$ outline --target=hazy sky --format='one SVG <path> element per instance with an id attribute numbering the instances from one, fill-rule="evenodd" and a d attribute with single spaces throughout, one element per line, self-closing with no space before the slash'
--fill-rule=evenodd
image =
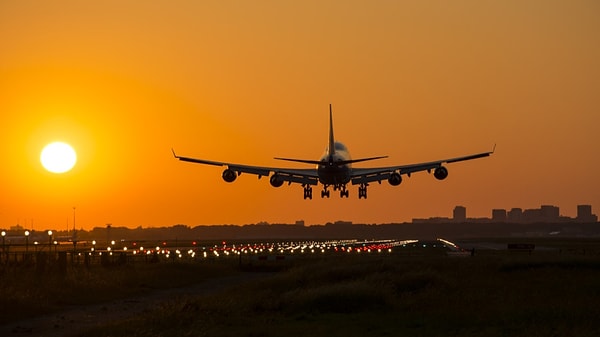
<path id="1" fill-rule="evenodd" d="M 0 228 L 19 224 L 37 229 L 63 228 L 72 223 L 73 206 L 77 213 L 77 227 L 89 228 L 106 225 L 136 227 L 232 223 L 288 222 L 303 219 L 309 224 L 340 220 L 369 223 L 410 221 L 413 217 L 450 216 L 454 205 L 465 205 L 469 217 L 491 216 L 491 208 L 536 208 L 543 204 L 556 204 L 564 215 L 575 216 L 576 204 L 592 204 L 595 213 L 600 213 L 600 181 L 598 177 L 600 132 L 600 1 L 586 1 L 347 1 L 43 1 L 0 1 Z M 171 157 L 172 146 L 179 154 L 215 160 L 269 166 L 283 165 L 274 156 L 318 159 L 327 144 L 328 104 L 333 103 L 336 138 L 346 144 L 354 158 L 382 155 L 390 157 L 372 164 L 384 166 L 434 160 L 491 150 L 497 142 L 497 152 L 490 158 L 448 165 L 450 176 L 443 182 L 424 172 L 405 179 L 400 186 L 371 184 L 368 200 L 358 200 L 357 186 L 350 186 L 350 199 L 319 199 L 319 186 L 312 201 L 304 200 L 299 184 L 273 189 L 265 178 L 242 174 L 232 185 L 221 180 L 222 168 L 180 162 Z M 60 175 L 46 172 L 39 163 L 41 147 L 54 140 L 69 142 L 80 157 L 73 171 Z"/>

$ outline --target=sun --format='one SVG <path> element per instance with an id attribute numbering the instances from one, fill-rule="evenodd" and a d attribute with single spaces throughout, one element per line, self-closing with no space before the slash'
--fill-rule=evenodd
<path id="1" fill-rule="evenodd" d="M 72 169 L 76 163 L 77 157 L 75 150 L 69 144 L 62 142 L 54 142 L 45 146 L 40 155 L 40 160 L 43 167 L 48 171 L 54 173 L 64 173 Z"/>

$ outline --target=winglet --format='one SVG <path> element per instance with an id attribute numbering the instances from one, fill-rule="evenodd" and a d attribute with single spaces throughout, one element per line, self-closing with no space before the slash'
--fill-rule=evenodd
<path id="1" fill-rule="evenodd" d="M 173 148 L 171 149 L 173 154 L 173 155 L 175 158 L 179 158 L 176 154 Z"/>
<path id="2" fill-rule="evenodd" d="M 495 152 L 496 147 L 496 143 L 495 143 L 491 152 L 489 153 L 492 154 Z"/>

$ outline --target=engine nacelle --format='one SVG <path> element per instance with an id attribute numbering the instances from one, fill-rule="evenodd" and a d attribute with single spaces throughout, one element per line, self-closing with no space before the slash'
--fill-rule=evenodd
<path id="1" fill-rule="evenodd" d="M 229 183 L 230 183 L 236 180 L 237 176 L 237 173 L 234 171 L 230 169 L 225 169 L 222 174 L 222 176 L 223 180 Z"/>
<path id="2" fill-rule="evenodd" d="M 278 174 L 274 173 L 270 178 L 270 184 L 274 187 L 280 187 L 283 185 L 284 181 L 282 177 Z"/>
<path id="3" fill-rule="evenodd" d="M 391 173 L 388 179 L 389 184 L 393 186 L 398 186 L 402 182 L 402 178 L 400 174 L 396 172 L 392 173 Z"/>
<path id="4" fill-rule="evenodd" d="M 434 172 L 434 177 L 439 180 L 444 180 L 448 175 L 448 171 L 445 167 L 441 166 L 437 168 L 436 168 Z"/>

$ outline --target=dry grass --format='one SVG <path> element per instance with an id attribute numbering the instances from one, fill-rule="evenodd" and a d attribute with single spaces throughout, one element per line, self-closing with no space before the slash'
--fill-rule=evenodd
<path id="1" fill-rule="evenodd" d="M 312 335 L 343 336 L 375 335 L 380 336 L 441 336 L 543 336 L 560 335 L 595 336 L 600 333 L 600 324 L 597 320 L 600 314 L 600 262 L 596 258 L 582 257 L 509 255 L 488 257 L 460 259 L 439 257 L 431 258 L 383 257 L 379 258 L 347 256 L 301 262 L 286 272 L 282 272 L 267 280 L 243 286 L 231 291 L 208 297 L 172 302 L 150 314 L 111 328 L 97 331 L 97 335 L 106 335 L 107 330 L 116 336 L 304 336 Z"/>
<path id="2" fill-rule="evenodd" d="M 21 266 L 1 269 L 0 286 L 0 324 L 6 323 L 51 312 L 67 305 L 76 305 L 100 303 L 116 299 L 137 296 L 158 289 L 177 287 L 198 282 L 208 278 L 222 276 L 236 272 L 229 264 L 191 264 L 165 263 L 160 265 L 148 264 L 139 264 L 105 268 L 98 266 L 87 268 L 80 266 L 69 268 L 66 274 L 60 274 L 51 265 L 41 273 L 33 267 Z"/>
<path id="3" fill-rule="evenodd" d="M 269 277 L 208 296 L 181 298 L 166 302 L 152 311 L 141 316 L 88 332 L 85 336 L 238 336 L 404 336 L 599 336 L 600 329 L 600 256 L 565 254 L 558 251 L 536 252 L 532 255 L 496 252 L 465 258 L 450 258 L 433 250 L 431 254 L 335 255 L 297 259 Z M 145 292 L 151 289 L 199 282 L 204 278 L 233 273 L 232 264 L 164 264 L 136 266 L 132 268 L 84 270 L 74 271 L 65 279 L 45 279 L 42 286 L 34 279 L 2 277 L 3 308 L 21 306 L 23 310 L 39 303 L 48 308 L 60 305 L 56 298 L 78 295 L 67 301 L 79 303 L 101 301 L 111 297 L 128 296 Z"/>

